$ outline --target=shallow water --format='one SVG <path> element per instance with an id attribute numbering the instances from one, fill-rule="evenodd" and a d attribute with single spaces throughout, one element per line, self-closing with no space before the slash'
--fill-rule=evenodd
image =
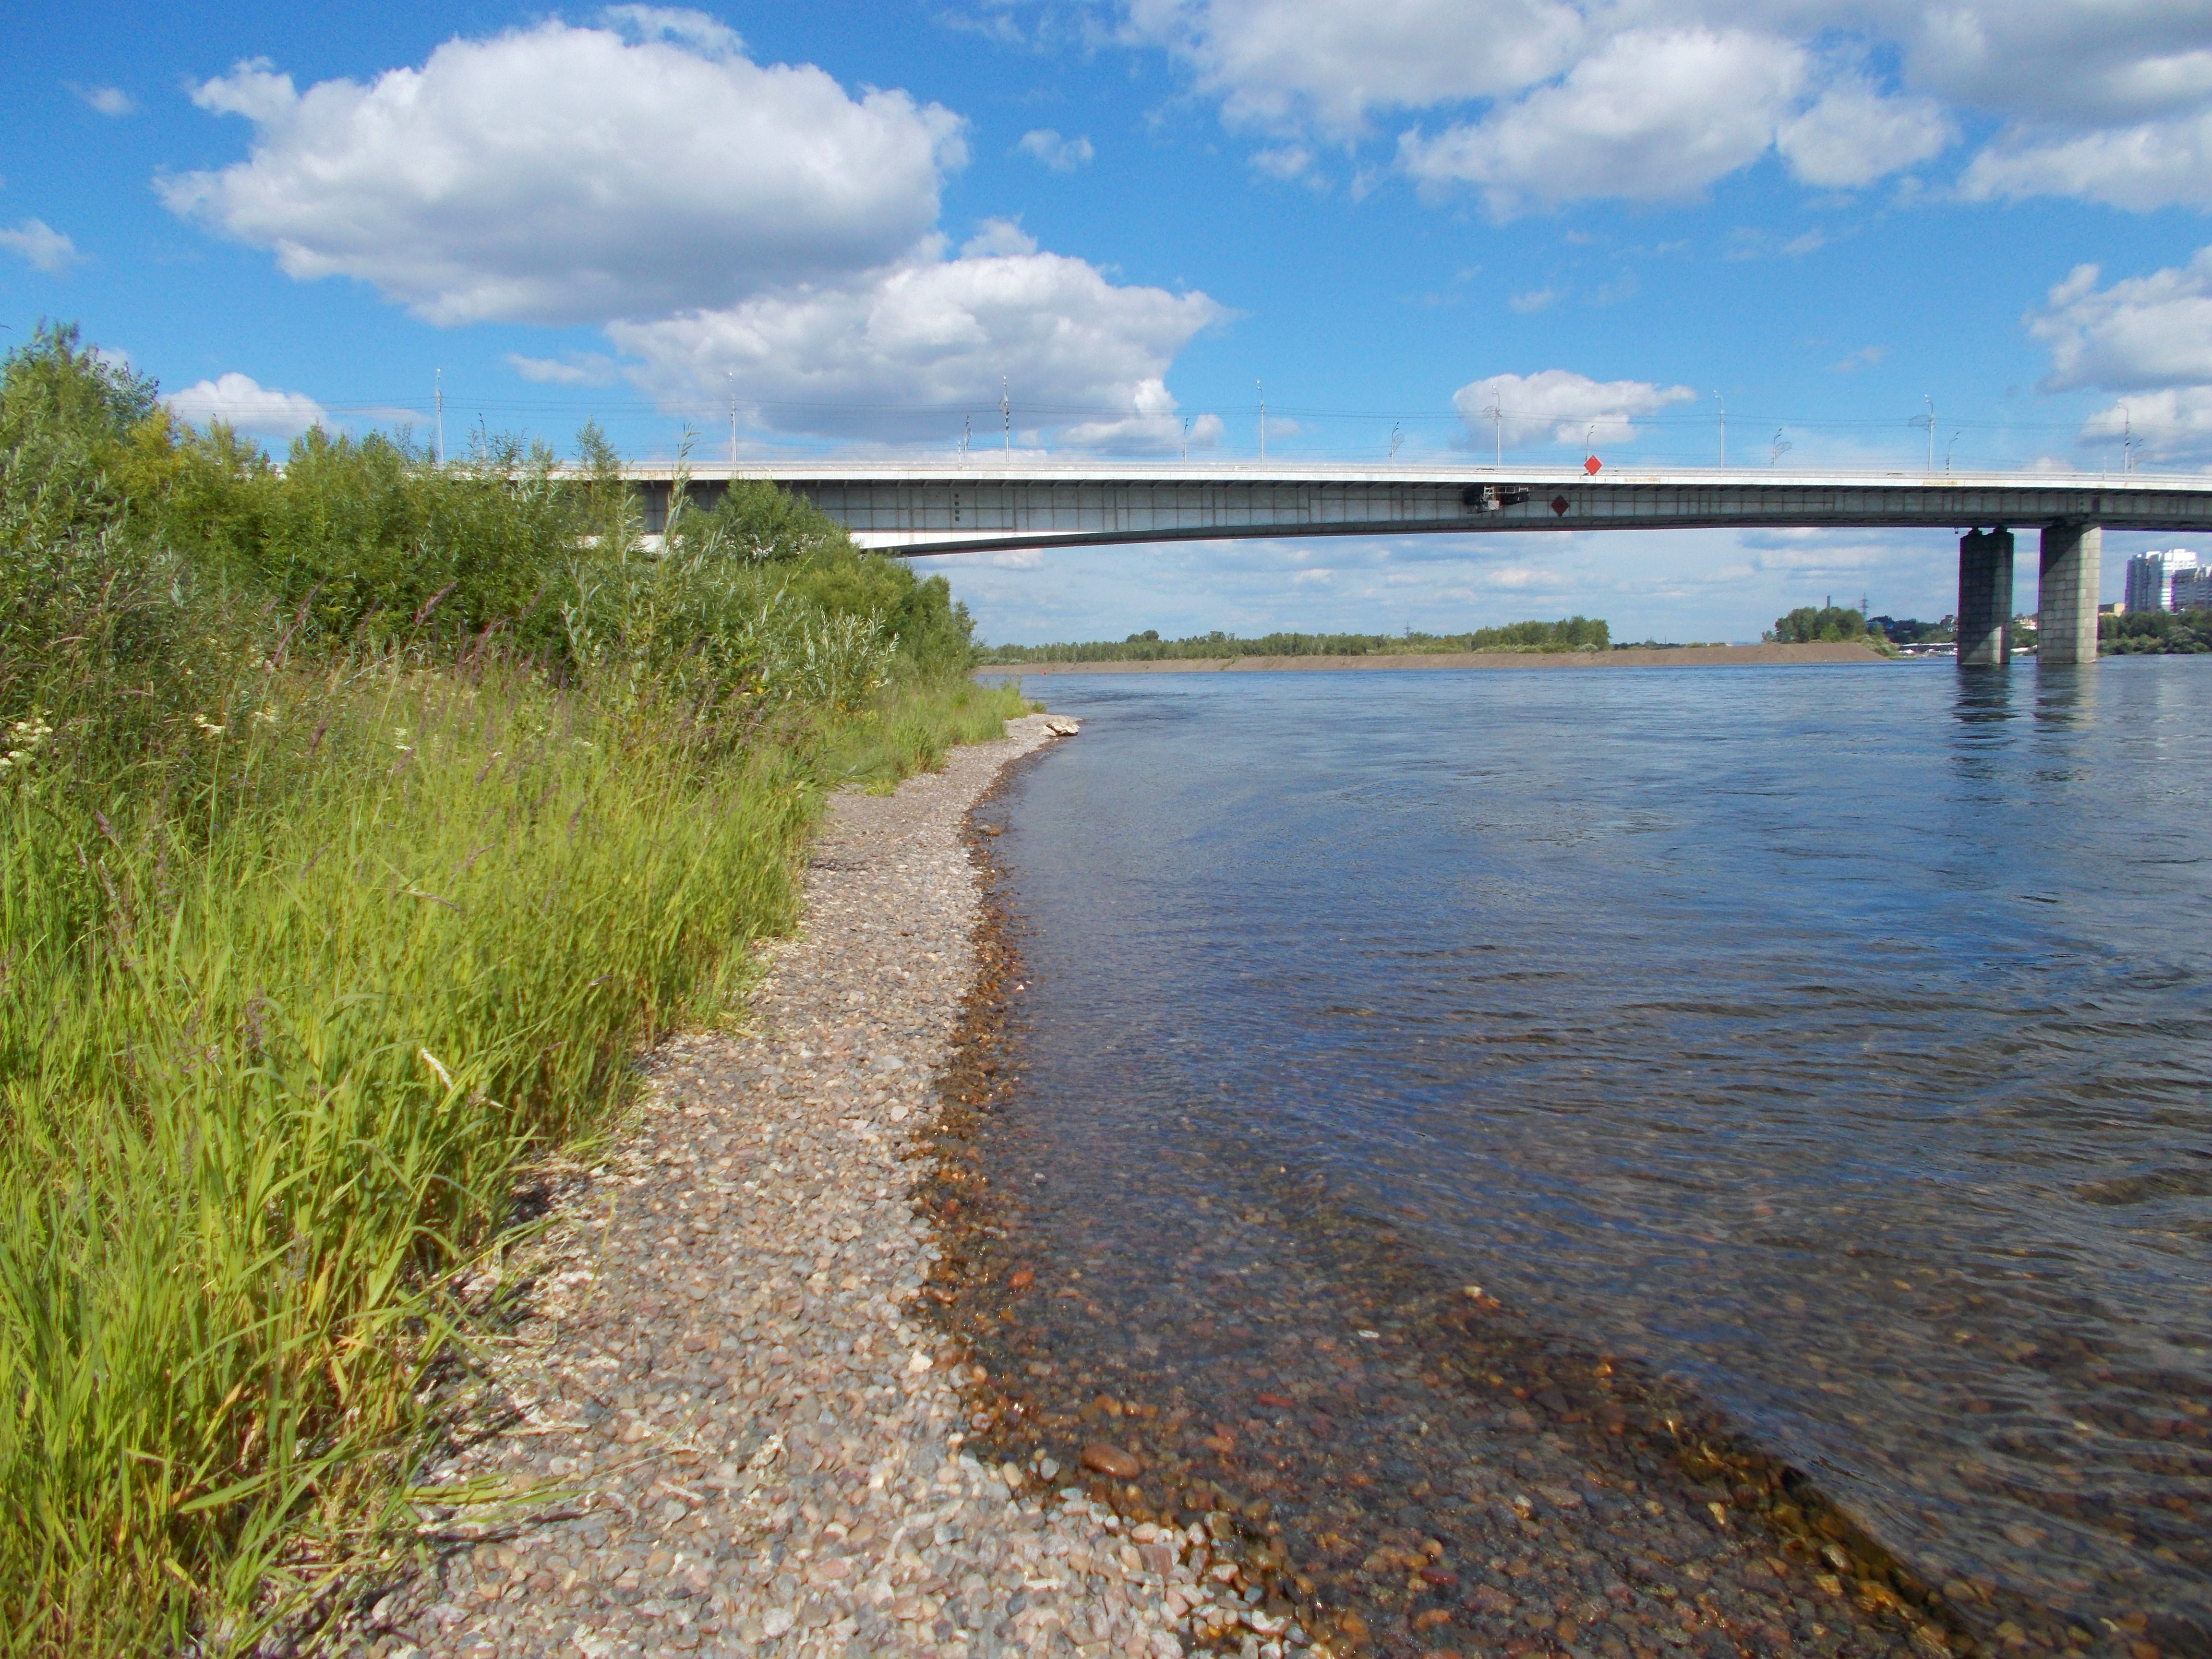
<path id="1" fill-rule="evenodd" d="M 2162 1629 L 2212 1630 L 2212 661 L 2131 658 L 2084 672 L 1883 667 L 1033 678 L 1027 689 L 1086 724 L 1011 789 L 999 853 L 1025 924 L 1028 1031 L 1014 1118 L 1054 1247 L 1086 1263 L 1094 1324 L 1134 1328 L 1147 1362 L 1191 1371 L 1220 1361 L 1215 1329 L 1139 1317 L 1182 1295 L 1201 1254 L 1210 1297 L 1236 1273 L 1237 1217 L 1304 1190 L 1374 1224 L 1387 1250 L 1483 1288 L 1542 1330 L 1672 1376 L 1818 1485 L 1930 1582 L 1990 1582 L 2087 1625 L 2148 1611 Z M 1301 1304 L 1290 1338 L 1335 1341 L 1327 1313 Z"/>

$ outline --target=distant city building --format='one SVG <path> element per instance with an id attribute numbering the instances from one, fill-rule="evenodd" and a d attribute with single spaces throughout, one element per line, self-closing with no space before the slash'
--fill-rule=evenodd
<path id="1" fill-rule="evenodd" d="M 2196 552 L 2180 548 L 2137 555 L 2128 562 L 2124 599 L 2127 613 L 2170 611 L 2177 609 L 2175 583 L 2185 572 L 2191 580 L 2191 592 L 2202 591 L 2194 586 L 2201 577 L 2199 560 Z"/>
<path id="2" fill-rule="evenodd" d="M 2170 609 L 2178 611 L 2212 607 L 2212 565 L 2201 565 L 2195 568 L 2179 571 L 2171 579 Z"/>

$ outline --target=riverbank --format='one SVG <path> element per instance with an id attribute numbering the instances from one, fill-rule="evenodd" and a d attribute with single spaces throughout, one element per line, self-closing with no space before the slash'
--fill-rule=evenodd
<path id="1" fill-rule="evenodd" d="M 579 1653 L 591 1659 L 696 1653 L 801 1655 L 1034 1651 L 1174 1659 L 1164 1595 L 1198 1570 L 1188 1536 L 1124 1535 L 1109 1510 L 975 1456 L 961 1390 L 977 1380 L 921 1316 L 936 1218 L 909 1202 L 914 1161 L 926 1154 L 955 1024 L 976 972 L 977 877 L 959 835 L 963 818 L 1004 766 L 1051 741 L 1053 720 L 1030 716 L 886 796 L 840 795 L 810 863 L 802 934 L 773 948 L 741 1029 L 680 1038 L 655 1052 L 645 1101 L 592 1167 L 565 1172 L 540 1243 L 506 1269 L 515 1321 L 456 1410 L 454 1438 L 428 1480 L 478 1500 L 423 1513 L 427 1568 L 376 1600 L 359 1619 L 344 1650 L 384 1659 Z"/>
<path id="2" fill-rule="evenodd" d="M 973 671 L 977 676 L 1083 674 L 1372 671 L 1528 668 L 1570 669 L 1844 665 L 1863 665 L 1890 660 L 1871 647 L 1853 642 L 1769 644 L 1623 649 L 1603 652 L 1500 652 L 1233 658 L 989 665 Z"/>

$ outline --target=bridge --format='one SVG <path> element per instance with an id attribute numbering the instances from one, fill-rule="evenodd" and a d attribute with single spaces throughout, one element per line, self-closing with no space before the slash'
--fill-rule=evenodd
<path id="1" fill-rule="evenodd" d="M 742 465 L 629 467 L 651 531 L 661 529 L 679 475 L 695 504 L 711 507 L 733 477 L 769 480 L 807 499 L 867 548 L 902 556 L 1237 538 L 1729 528 L 1942 528 L 1960 533 L 1957 634 L 1962 665 L 2009 660 L 2015 530 L 2039 532 L 2040 659 L 2057 665 L 2094 660 L 2102 530 L 2212 533 L 2212 477 L 2130 474 L 1832 472 L 1765 469 L 1598 470 L 1393 465 L 1125 463 L 976 456 L 943 462 L 796 461 Z"/>

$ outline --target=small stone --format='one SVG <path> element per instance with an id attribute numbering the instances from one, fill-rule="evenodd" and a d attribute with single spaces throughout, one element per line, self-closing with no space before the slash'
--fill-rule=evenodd
<path id="1" fill-rule="evenodd" d="M 1084 1446 L 1079 1458 L 1084 1467 L 1115 1480 L 1133 1480 L 1142 1473 L 1142 1466 L 1138 1459 L 1125 1450 L 1103 1442 L 1094 1442 Z"/>
<path id="2" fill-rule="evenodd" d="M 791 1630 L 796 1621 L 796 1615 L 788 1608 L 780 1607 L 770 1610 L 763 1616 L 761 1626 L 763 1636 L 771 1639 L 782 1637 Z"/>

